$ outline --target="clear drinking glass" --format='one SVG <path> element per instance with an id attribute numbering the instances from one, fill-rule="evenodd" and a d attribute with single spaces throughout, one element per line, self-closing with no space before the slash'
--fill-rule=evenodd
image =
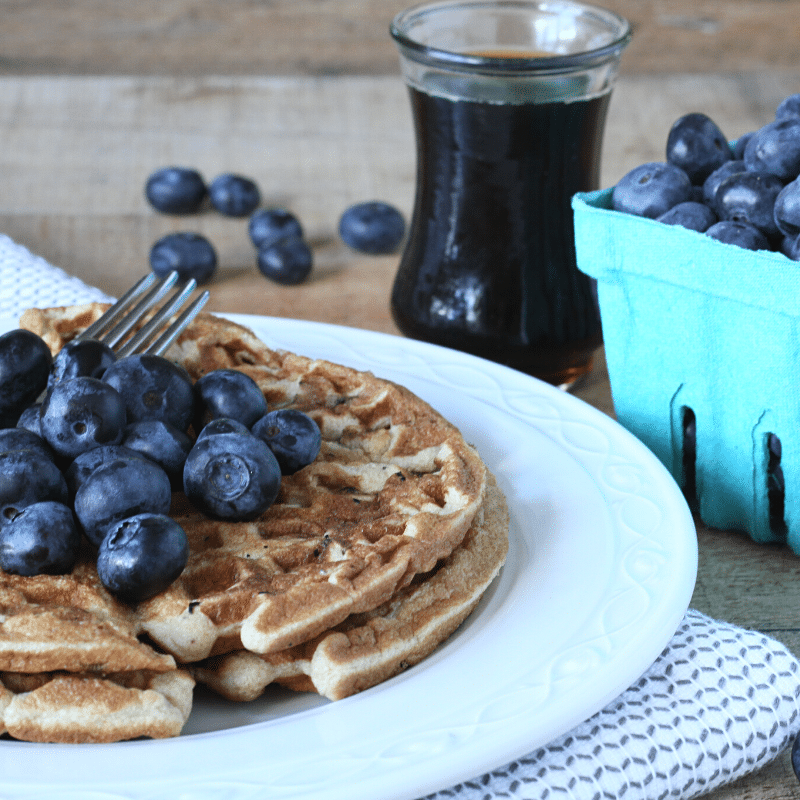
<path id="1" fill-rule="evenodd" d="M 417 144 L 417 187 L 410 233 L 393 286 L 391 302 L 394 321 L 405 335 L 487 357 L 557 385 L 567 386 L 591 368 L 593 353 L 603 341 L 594 283 L 576 267 L 571 197 L 576 192 L 598 188 L 601 150 L 606 114 L 621 55 L 631 37 L 629 22 L 613 12 L 570 0 L 441 0 L 400 12 L 391 25 L 411 101 Z"/>

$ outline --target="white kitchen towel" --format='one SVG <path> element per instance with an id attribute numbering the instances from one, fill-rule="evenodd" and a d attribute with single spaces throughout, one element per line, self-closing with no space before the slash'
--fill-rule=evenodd
<path id="1" fill-rule="evenodd" d="M 76 304 L 93 301 L 109 301 L 108 295 L 61 270 L 17 243 L 4 234 L 0 234 L 0 318 L 17 319 L 24 309 L 35 307 L 43 308 Z"/>
<path id="2" fill-rule="evenodd" d="M 641 800 L 689 800 L 764 766 L 784 750 L 800 729 L 800 663 L 782 643 L 761 633 L 714 620 L 690 608 L 672 640 L 648 671 L 615 701 L 559 739 L 485 775 L 428 796 L 427 800 Z M 0 317 L 15 319 L 25 309 L 111 299 L 0 234 Z"/>
<path id="3" fill-rule="evenodd" d="M 761 633 L 712 619 L 691 608 L 671 641 L 648 671 L 616 700 L 556 741 L 485 775 L 429 796 L 424 800 L 610 800 L 666 800 L 670 798 L 689 800 L 764 766 L 788 746 L 800 728 L 800 664 L 785 645 Z"/>

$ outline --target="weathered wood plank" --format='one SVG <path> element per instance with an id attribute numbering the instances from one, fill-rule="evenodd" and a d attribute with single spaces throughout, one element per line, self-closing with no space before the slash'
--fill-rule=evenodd
<path id="1" fill-rule="evenodd" d="M 0 74 L 151 74 L 194 76 L 203 74 L 290 75 L 392 74 L 397 68 L 397 55 L 387 33 L 389 22 L 411 0 L 289 0 L 221 2 L 217 0 L 143 0 L 130 4 L 113 0 L 4 0 L 0 6 Z M 671 0 L 669 4 L 653 0 L 604 0 L 602 4 L 629 18 L 636 34 L 623 62 L 625 74 L 704 71 L 721 72 L 794 67 L 800 60 L 800 17 L 792 0 Z"/>

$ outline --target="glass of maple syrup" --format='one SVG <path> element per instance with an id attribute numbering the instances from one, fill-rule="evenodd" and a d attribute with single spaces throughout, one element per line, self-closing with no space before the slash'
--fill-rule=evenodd
<path id="1" fill-rule="evenodd" d="M 629 22 L 611 11 L 570 0 L 440 0 L 405 10 L 393 20 L 390 31 L 399 49 L 402 73 L 409 90 L 417 145 L 416 197 L 409 235 L 392 289 L 391 304 L 394 321 L 405 335 L 485 357 L 567 389 L 590 370 L 594 353 L 603 340 L 594 282 L 576 267 L 571 197 L 574 193 L 598 188 L 602 141 L 606 115 L 621 56 L 631 37 Z"/>

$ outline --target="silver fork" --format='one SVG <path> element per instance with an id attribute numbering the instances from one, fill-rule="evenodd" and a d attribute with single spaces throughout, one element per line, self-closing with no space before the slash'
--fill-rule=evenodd
<path id="1" fill-rule="evenodd" d="M 173 271 L 159 280 L 152 272 L 139 281 L 119 298 L 101 317 L 77 336 L 76 340 L 93 339 L 103 342 L 113 349 L 119 358 L 133 354 L 149 354 L 162 355 L 197 315 L 208 300 L 210 293 L 205 291 L 192 301 L 172 322 L 167 322 L 187 301 L 198 286 L 193 278 L 175 291 L 153 315 L 151 319 L 129 338 L 125 338 L 144 317 L 161 302 L 178 281 L 178 271 Z"/>

